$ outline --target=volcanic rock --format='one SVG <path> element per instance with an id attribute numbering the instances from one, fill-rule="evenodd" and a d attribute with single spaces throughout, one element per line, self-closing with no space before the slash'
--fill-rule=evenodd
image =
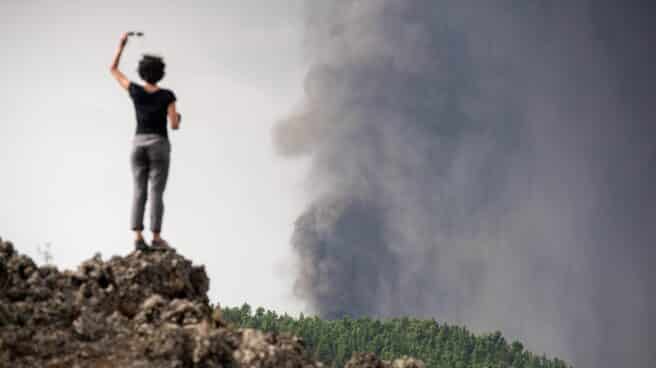
<path id="1" fill-rule="evenodd" d="M 372 353 L 355 353 L 349 361 L 345 364 L 345 368 L 425 368 L 425 365 L 423 361 L 409 357 L 404 357 L 389 361 L 382 360 Z"/>
<path id="2" fill-rule="evenodd" d="M 305 353 L 303 341 L 298 337 L 230 327 L 221 318 L 221 310 L 208 302 L 209 281 L 203 266 L 196 266 L 172 249 L 163 249 L 133 252 L 124 257 L 115 256 L 105 262 L 99 254 L 84 262 L 74 271 L 59 271 L 53 266 L 38 266 L 28 257 L 17 252 L 11 243 L 0 240 L 0 368 L 161 368 L 268 367 L 313 368 L 323 366 Z M 353 358 L 346 367 L 423 368 L 423 364 L 400 364 L 381 363 L 371 354 Z"/>
<path id="3" fill-rule="evenodd" d="M 0 241 L 0 367 L 95 368 L 119 367 L 123 368 L 250 367 L 288 367 L 309 368 L 322 366 L 304 353 L 302 341 L 298 338 L 229 327 L 220 318 L 220 310 L 210 305 L 207 296 L 209 281 L 203 267 L 194 265 L 172 249 L 143 252 L 136 251 L 124 257 L 115 256 L 105 262 L 99 254 L 82 263 L 75 271 L 59 271 L 51 266 L 38 266 L 28 257 L 17 252 L 11 243 Z"/>

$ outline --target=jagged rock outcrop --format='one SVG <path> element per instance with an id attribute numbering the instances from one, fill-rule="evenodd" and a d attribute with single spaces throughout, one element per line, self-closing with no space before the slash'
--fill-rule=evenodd
<path id="1" fill-rule="evenodd" d="M 98 254 L 80 265 L 76 271 L 59 271 L 53 266 L 38 266 L 28 257 L 17 252 L 11 243 L 0 240 L 0 367 L 29 368 L 115 368 L 266 367 L 310 368 L 323 366 L 305 354 L 303 340 L 293 336 L 266 333 L 250 329 L 234 329 L 222 321 L 220 309 L 211 306 L 207 297 L 209 282 L 203 266 L 196 266 L 172 249 L 165 250 L 135 251 L 124 257 L 115 256 L 104 262 Z M 349 367 L 375 367 L 355 358 Z M 393 368 L 423 368 L 423 365 L 393 365 Z"/>
<path id="2" fill-rule="evenodd" d="M 220 310 L 211 308 L 206 295 L 210 283 L 203 267 L 196 266 L 173 250 L 134 252 L 125 257 L 114 257 L 104 262 L 99 255 L 81 264 L 76 271 L 60 272 L 52 266 L 38 266 L 28 257 L 17 252 L 11 243 L 0 241 L 0 367 L 68 367 L 120 368 L 175 367 L 316 367 L 320 365 L 305 355 L 302 340 L 291 336 L 267 334 L 247 329 L 234 329 L 227 326 L 220 320 Z"/>

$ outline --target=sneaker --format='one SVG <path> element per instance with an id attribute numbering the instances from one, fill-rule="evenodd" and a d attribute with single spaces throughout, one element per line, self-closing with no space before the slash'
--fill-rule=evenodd
<path id="1" fill-rule="evenodd" d="M 135 251 L 147 251 L 148 249 L 148 247 L 145 241 L 146 240 L 140 239 L 135 241 L 134 243 Z"/>
<path id="2" fill-rule="evenodd" d="M 151 243 L 151 247 L 152 249 L 161 250 L 169 250 L 173 249 L 168 243 L 167 241 L 163 239 L 158 239 L 160 240 L 153 240 Z"/>

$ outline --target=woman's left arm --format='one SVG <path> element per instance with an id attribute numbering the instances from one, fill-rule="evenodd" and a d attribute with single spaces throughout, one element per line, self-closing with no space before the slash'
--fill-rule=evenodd
<path id="1" fill-rule="evenodd" d="M 121 56 L 126 44 L 127 44 L 128 34 L 124 32 L 121 36 L 119 46 L 116 52 L 110 67 L 110 71 L 112 75 L 119 83 L 123 88 L 127 90 L 129 86 L 130 82 L 124 74 L 118 69 L 118 65 L 120 61 Z"/>

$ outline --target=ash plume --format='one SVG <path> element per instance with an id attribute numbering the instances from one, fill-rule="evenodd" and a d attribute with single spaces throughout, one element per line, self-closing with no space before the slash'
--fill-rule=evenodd
<path id="1" fill-rule="evenodd" d="M 348 0 L 306 3 L 306 47 L 309 66 L 302 105 L 276 126 L 273 136 L 278 151 L 285 156 L 310 156 L 312 165 L 308 188 L 308 209 L 298 218 L 291 242 L 300 260 L 296 285 L 298 293 L 323 316 L 362 315 L 384 316 L 413 315 L 466 324 L 480 331 L 501 330 L 511 338 L 521 338 L 532 349 L 564 358 L 581 367 L 649 366 L 656 358 L 649 344 L 656 330 L 648 312 L 655 309 L 653 286 L 655 199 L 652 193 L 656 175 L 652 93 L 654 53 L 648 50 L 651 27 L 649 3 L 619 6 L 610 1 L 534 2 L 453 0 Z"/>

